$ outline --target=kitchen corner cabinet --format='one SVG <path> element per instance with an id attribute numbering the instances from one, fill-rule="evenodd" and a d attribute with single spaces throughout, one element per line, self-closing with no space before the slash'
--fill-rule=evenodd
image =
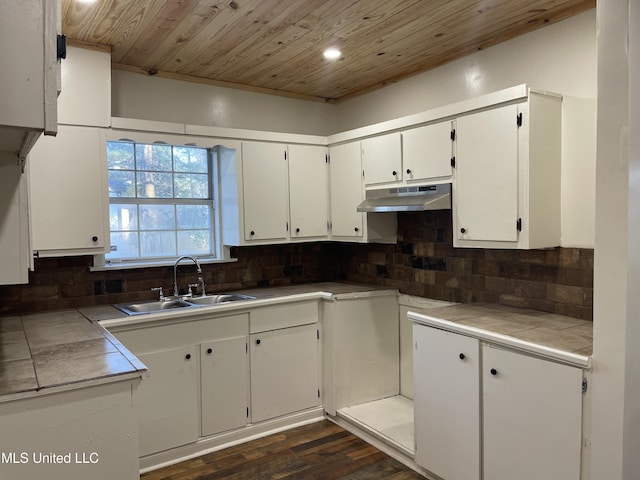
<path id="1" fill-rule="evenodd" d="M 106 158 L 106 139 L 104 130 L 88 127 L 60 126 L 57 137 L 42 137 L 32 150 L 28 161 L 32 238 L 32 248 L 41 256 L 57 256 L 106 253 L 109 246 L 107 169 Z"/>
<path id="2" fill-rule="evenodd" d="M 331 232 L 334 237 L 343 237 L 357 239 L 361 239 L 364 232 L 364 213 L 358 212 L 356 207 L 363 201 L 362 172 L 360 146 L 359 141 L 330 147 L 330 158 L 330 200 L 331 222 Z"/>
<path id="3" fill-rule="evenodd" d="M 393 133 L 389 134 L 381 135 L 362 140 L 361 144 L 362 154 L 362 162 L 364 174 L 364 182 L 366 186 L 379 185 L 398 182 L 402 180 L 403 176 L 402 171 L 402 149 L 400 133 Z"/>
<path id="4" fill-rule="evenodd" d="M 328 152 L 326 147 L 320 146 L 298 145 L 289 145 L 288 149 L 290 225 L 290 239 L 321 237 L 327 238 L 328 233 L 328 194 L 329 190 L 328 181 Z"/>
<path id="5" fill-rule="evenodd" d="M 260 309 L 250 311 L 251 421 L 254 423 L 315 407 L 320 406 L 320 362 L 319 345 L 318 302 L 298 304 Z"/>
<path id="6" fill-rule="evenodd" d="M 57 58 L 57 34 L 61 32 L 61 0 L 22 0 L 17 2 L 0 2 L 0 61 L 3 66 L 0 76 L 0 82 L 3 87 L 2 107 L 0 111 L 0 151 L 10 152 L 24 159 L 42 132 L 48 135 L 55 135 L 57 128 L 57 98 L 60 88 L 60 63 Z"/>
<path id="7" fill-rule="evenodd" d="M 526 101 L 485 110 L 457 117 L 455 123 L 455 162 L 453 212 L 454 247 L 509 248 L 529 249 L 559 246 L 560 242 L 560 174 L 561 136 L 561 97 L 529 91 Z"/>
<path id="8" fill-rule="evenodd" d="M 360 142 L 352 142 L 330 147 L 329 154 L 330 220 L 331 239 L 342 241 L 396 243 L 396 216 L 394 212 L 365 214 L 357 211 L 357 207 L 364 200 L 364 191 Z"/>
<path id="9" fill-rule="evenodd" d="M 416 463 L 442 478 L 453 478 L 505 480 L 516 478 L 520 480 L 580 480 L 580 466 L 582 410 L 582 369 L 490 345 L 473 338 L 414 323 L 414 400 Z"/>
<path id="10" fill-rule="evenodd" d="M 453 154 L 453 143 L 451 137 L 453 124 L 449 121 L 445 121 L 404 131 L 401 133 L 402 141 L 402 170 L 404 178 L 406 184 L 442 181 L 450 180 L 452 173 L 451 158 Z"/>
<path id="11" fill-rule="evenodd" d="M 335 415 L 338 409 L 381 399 L 399 394 L 399 325 L 397 295 L 396 291 L 383 291 L 371 296 L 336 295 L 333 301 L 325 305 L 323 311 L 325 366 L 323 383 L 325 390 L 323 406 L 330 415 Z"/>
<path id="12" fill-rule="evenodd" d="M 285 144 L 254 142 L 242 142 L 242 174 L 244 209 L 244 241 L 258 240 L 285 241 L 288 235 L 288 182 L 287 149 Z"/>

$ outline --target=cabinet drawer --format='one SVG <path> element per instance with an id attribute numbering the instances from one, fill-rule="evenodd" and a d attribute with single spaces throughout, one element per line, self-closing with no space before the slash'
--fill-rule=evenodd
<path id="1" fill-rule="evenodd" d="M 248 313 L 198 320 L 190 322 L 183 322 L 165 325 L 119 331 L 115 329 L 110 330 L 114 336 L 136 355 L 204 342 L 246 336 L 248 329 Z"/>
<path id="2" fill-rule="evenodd" d="M 309 324 L 318 322 L 318 302 L 310 302 L 284 306 L 272 307 L 256 310 L 250 312 L 250 333 L 256 333 Z"/>

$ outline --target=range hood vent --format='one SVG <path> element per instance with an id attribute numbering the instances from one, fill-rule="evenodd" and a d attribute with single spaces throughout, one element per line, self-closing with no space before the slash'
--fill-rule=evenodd
<path id="1" fill-rule="evenodd" d="M 362 212 L 382 212 L 415 211 L 434 210 L 451 209 L 451 184 L 440 184 L 436 185 L 407 186 L 381 190 L 371 190 L 367 191 L 365 200 L 357 207 L 357 211 Z"/>

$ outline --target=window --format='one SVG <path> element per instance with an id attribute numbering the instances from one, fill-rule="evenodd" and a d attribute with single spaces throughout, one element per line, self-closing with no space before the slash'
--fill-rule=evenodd
<path id="1" fill-rule="evenodd" d="M 175 146 L 157 143 L 137 143 L 129 141 L 108 141 L 107 146 L 111 251 L 104 257 L 107 262 L 133 261 L 138 262 L 156 261 L 186 255 L 213 258 L 216 254 L 214 230 L 214 196 L 212 176 L 212 152 L 206 148 L 187 146 Z"/>

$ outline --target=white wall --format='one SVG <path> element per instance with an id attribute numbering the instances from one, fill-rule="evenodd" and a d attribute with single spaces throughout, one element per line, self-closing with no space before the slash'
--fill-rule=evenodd
<path id="1" fill-rule="evenodd" d="M 635 0 L 600 0 L 598 4 L 598 93 L 596 242 L 594 272 L 594 339 L 591 417 L 591 479 L 634 480 L 640 478 L 640 371 L 640 233 L 640 63 L 640 3 Z"/>
<path id="2" fill-rule="evenodd" d="M 118 70 L 112 70 L 112 116 L 199 125 L 316 135 L 327 135 L 335 131 L 337 119 L 334 105 L 226 88 L 130 73 Z"/>

